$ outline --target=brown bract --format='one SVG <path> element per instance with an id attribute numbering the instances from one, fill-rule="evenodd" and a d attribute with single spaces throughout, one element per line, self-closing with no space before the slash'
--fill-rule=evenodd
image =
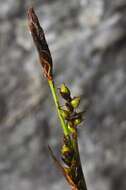
<path id="1" fill-rule="evenodd" d="M 45 38 L 44 32 L 41 26 L 40 25 L 38 18 L 33 8 L 29 8 L 28 11 L 28 23 L 29 29 L 30 31 L 35 45 L 39 56 L 40 64 L 42 65 L 44 73 L 44 75 L 48 80 L 52 80 L 53 79 L 52 68 L 52 59 L 51 55 L 47 42 Z"/>
<path id="2" fill-rule="evenodd" d="M 72 189 L 73 190 L 78 190 L 77 186 L 76 185 L 72 179 L 70 174 L 69 176 L 69 173 L 67 169 L 69 169 L 64 167 L 63 167 L 59 161 L 57 159 L 53 153 L 53 152 L 50 146 L 48 146 L 50 154 L 51 154 L 51 156 L 53 159 L 55 163 L 62 173 L 70 185 Z"/>

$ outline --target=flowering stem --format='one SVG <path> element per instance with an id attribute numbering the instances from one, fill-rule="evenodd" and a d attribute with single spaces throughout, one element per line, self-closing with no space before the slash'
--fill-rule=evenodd
<path id="1" fill-rule="evenodd" d="M 81 121 L 81 111 L 80 113 L 76 112 L 76 108 L 78 107 L 80 100 L 78 97 L 74 98 L 71 97 L 71 93 L 69 89 L 64 85 L 60 89 L 60 95 L 65 99 L 66 103 L 66 107 L 69 108 L 69 114 L 66 114 L 66 118 L 61 111 L 60 107 L 59 96 L 58 98 L 56 87 L 53 78 L 53 64 L 51 54 L 42 28 L 40 25 L 39 20 L 33 8 L 29 8 L 28 11 L 28 21 L 29 29 L 31 33 L 33 40 L 37 50 L 40 62 L 43 68 L 44 75 L 48 81 L 55 104 L 63 131 L 64 135 L 63 136 L 63 144 L 61 150 L 61 158 L 64 164 L 60 164 L 60 163 L 55 157 L 52 152 L 50 148 L 50 152 L 54 160 L 55 161 L 70 185 L 71 185 L 72 190 L 87 190 L 85 180 L 82 169 L 79 151 L 78 146 L 78 137 L 77 126 Z M 61 110 L 65 113 L 66 113 L 67 110 Z"/>
<path id="2" fill-rule="evenodd" d="M 61 125 L 63 129 L 64 134 L 65 136 L 69 136 L 70 134 L 67 126 L 64 120 L 64 119 L 61 114 L 60 111 L 59 107 L 60 107 L 59 99 L 57 95 L 56 88 L 54 82 L 55 81 L 49 80 L 48 81 L 53 97 L 57 110 L 58 114 L 61 124 Z"/>

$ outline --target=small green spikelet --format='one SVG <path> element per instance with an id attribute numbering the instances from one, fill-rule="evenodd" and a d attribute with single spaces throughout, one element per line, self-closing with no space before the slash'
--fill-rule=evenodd
<path id="1" fill-rule="evenodd" d="M 70 114 L 69 111 L 62 109 L 60 109 L 60 112 L 63 118 L 66 119 L 68 118 Z"/>
<path id="2" fill-rule="evenodd" d="M 73 108 L 77 108 L 79 106 L 80 102 L 80 97 L 76 97 L 71 100 L 71 104 Z"/>
<path id="3" fill-rule="evenodd" d="M 63 93 L 70 95 L 70 91 L 67 86 L 63 83 L 62 85 L 61 83 L 60 92 Z"/>
<path id="4" fill-rule="evenodd" d="M 63 83 L 60 88 L 60 95 L 66 100 L 71 100 L 70 93 L 70 91 L 68 87 Z"/>

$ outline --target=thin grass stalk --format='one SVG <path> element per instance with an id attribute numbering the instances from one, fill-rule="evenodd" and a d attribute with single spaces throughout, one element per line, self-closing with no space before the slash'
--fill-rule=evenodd
<path id="1" fill-rule="evenodd" d="M 60 118 L 61 126 L 62 128 L 65 135 L 65 136 L 70 135 L 69 131 L 63 117 L 62 116 L 60 112 L 59 106 L 60 107 L 59 99 L 57 95 L 56 88 L 54 84 L 54 81 L 50 80 L 48 80 L 48 81 L 52 94 L 55 104 L 58 114 L 59 120 Z"/>

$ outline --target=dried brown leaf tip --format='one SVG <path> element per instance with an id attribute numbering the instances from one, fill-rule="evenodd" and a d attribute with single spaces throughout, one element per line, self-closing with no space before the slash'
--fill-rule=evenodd
<path id="1" fill-rule="evenodd" d="M 30 31 L 35 45 L 39 56 L 40 62 L 43 68 L 44 74 L 44 75 L 48 80 L 52 80 L 53 79 L 52 68 L 52 59 L 50 51 L 45 37 L 44 32 L 41 26 L 40 25 L 38 18 L 33 8 L 29 8 L 28 11 L 28 21 L 29 29 Z"/>

